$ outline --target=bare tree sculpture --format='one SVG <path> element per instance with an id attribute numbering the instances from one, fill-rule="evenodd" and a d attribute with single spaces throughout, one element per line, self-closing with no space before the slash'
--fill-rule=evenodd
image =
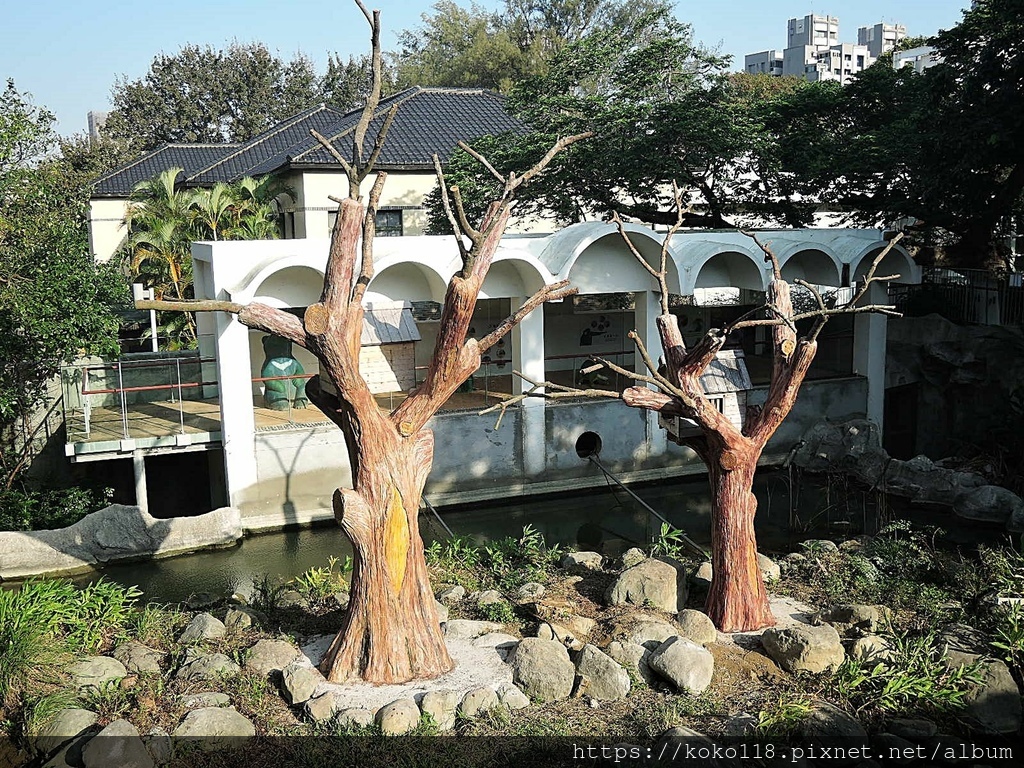
<path id="1" fill-rule="evenodd" d="M 772 267 L 773 277 L 767 291 L 765 304 L 723 328 L 711 328 L 691 349 L 686 347 L 675 315 L 670 313 L 667 269 L 671 239 L 682 225 L 686 213 L 676 188 L 677 221 L 663 240 L 658 269 L 650 265 L 631 241 L 619 216 L 613 217 L 631 253 L 659 284 L 661 313 L 656 321 L 664 352 L 664 365 L 654 362 L 636 331 L 629 333 L 648 373 L 633 372 L 596 356 L 597 363 L 635 381 L 656 387 L 632 386 L 620 393 L 603 390 L 582 390 L 534 380 L 530 391 L 487 410 L 505 410 L 520 399 L 546 391 L 545 397 L 561 398 L 585 395 L 621 398 L 626 404 L 692 420 L 700 429 L 700 436 L 682 438 L 679 442 L 692 448 L 706 465 L 712 493 L 712 551 L 713 577 L 706 604 L 707 613 L 721 632 L 748 631 L 775 625 L 758 565 L 754 525 L 757 503 L 751 489 L 757 464 L 767 443 L 790 412 L 816 352 L 818 336 L 829 319 L 835 315 L 871 312 L 900 316 L 891 306 L 860 305 L 872 284 L 897 279 L 899 275 L 876 276 L 877 267 L 900 239 L 899 234 L 878 254 L 851 300 L 842 306 L 830 309 L 816 287 L 802 280 L 793 281 L 811 293 L 817 308 L 806 312 L 794 313 L 789 282 L 782 278 L 780 263 L 769 245 L 750 233 Z M 711 403 L 701 387 L 700 378 L 734 331 L 755 326 L 771 327 L 773 366 L 766 402 L 760 410 L 751 409 L 741 431 Z M 796 322 L 813 319 L 809 332 L 799 336 Z"/>
<path id="2" fill-rule="evenodd" d="M 439 158 L 434 155 L 434 165 L 461 256 L 462 268 L 449 282 L 432 357 L 424 381 L 390 413 L 381 409 L 360 372 L 359 355 L 364 312 L 362 300 L 374 273 L 375 214 L 387 174 L 377 173 L 364 207 L 361 188 L 379 156 L 396 109 L 389 111 L 365 161 L 364 144 L 381 97 L 380 17 L 355 0 L 371 26 L 373 85 L 352 138 L 351 157 L 345 157 L 325 137 L 313 133 L 344 169 L 349 183 L 348 198 L 335 200 L 340 207 L 331 242 L 321 299 L 307 308 L 302 318 L 259 303 L 243 305 L 219 301 L 181 302 L 136 302 L 139 309 L 214 310 L 232 312 L 244 325 L 288 339 L 315 354 L 337 393 L 327 392 L 314 377 L 306 386 L 307 397 L 344 432 L 352 471 L 353 489 L 339 488 L 333 498 L 334 514 L 355 550 L 350 603 L 343 626 L 320 667 L 332 682 L 358 679 L 383 685 L 439 676 L 454 668 L 439 627 L 418 524 L 422 491 L 432 465 L 435 438 L 426 423 L 480 366 L 482 356 L 541 303 L 575 294 L 565 281 L 543 287 L 483 339 L 470 338 L 469 330 L 477 299 L 500 241 L 517 191 L 545 169 L 558 152 L 588 134 L 560 139 L 538 163 L 521 175 L 502 176 L 483 157 L 475 156 L 500 180 L 503 190 L 476 227 L 468 220 L 458 188 L 447 189 Z"/>

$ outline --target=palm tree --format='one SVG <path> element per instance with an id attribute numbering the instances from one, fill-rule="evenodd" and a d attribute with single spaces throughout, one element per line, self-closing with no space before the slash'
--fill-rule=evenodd
<path id="1" fill-rule="evenodd" d="M 193 191 L 191 195 L 191 214 L 195 222 L 211 236 L 214 241 L 219 240 L 221 231 L 231 227 L 237 202 L 232 188 L 222 182 L 217 182 L 212 189 L 198 189 Z"/>

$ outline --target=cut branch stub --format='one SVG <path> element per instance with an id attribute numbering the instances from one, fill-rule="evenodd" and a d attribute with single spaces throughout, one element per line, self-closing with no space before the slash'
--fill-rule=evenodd
<path id="1" fill-rule="evenodd" d="M 320 336 L 327 332 L 329 323 L 329 312 L 325 306 L 321 303 L 316 303 L 309 306 L 304 313 L 303 320 L 307 333 L 314 336 Z"/>

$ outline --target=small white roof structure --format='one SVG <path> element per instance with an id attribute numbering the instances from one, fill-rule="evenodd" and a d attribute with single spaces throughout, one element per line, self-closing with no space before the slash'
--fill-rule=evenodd
<path id="1" fill-rule="evenodd" d="M 386 304 L 374 303 L 365 309 L 361 337 L 361 346 L 378 346 L 388 344 L 419 341 L 421 337 L 412 313 L 411 303 Z"/>
<path id="2" fill-rule="evenodd" d="M 744 352 L 738 349 L 720 350 L 699 379 L 705 394 L 714 395 L 750 390 L 753 386 L 746 367 Z"/>

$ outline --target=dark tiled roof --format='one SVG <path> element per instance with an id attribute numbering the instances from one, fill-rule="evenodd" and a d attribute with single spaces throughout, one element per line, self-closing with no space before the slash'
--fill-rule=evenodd
<path id="1" fill-rule="evenodd" d="M 159 148 L 130 164 L 106 175 L 98 181 L 92 196 L 127 198 L 136 184 L 172 167 L 183 167 L 182 182 L 187 186 L 211 186 L 218 181 L 233 182 L 245 176 L 259 176 L 289 167 L 337 166 L 337 162 L 309 133 L 314 129 L 331 139 L 344 157 L 350 157 L 352 134 L 361 116 L 359 109 L 346 113 L 321 105 L 289 118 L 244 144 L 201 145 L 197 144 L 172 144 Z M 505 111 L 502 96 L 482 89 L 433 88 L 414 87 L 382 100 L 367 133 L 364 149 L 364 158 L 372 151 L 373 141 L 393 103 L 400 104 L 376 167 L 383 170 L 404 169 L 431 169 L 434 152 L 447 161 L 459 140 L 472 141 L 482 136 L 525 131 L 525 126 Z"/>
<path id="2" fill-rule="evenodd" d="M 364 146 L 364 157 L 372 151 L 373 142 L 391 106 L 396 103 L 400 106 L 387 136 L 377 167 L 383 170 L 401 168 L 432 168 L 432 156 L 435 152 L 446 161 L 460 140 L 471 141 L 483 136 L 526 131 L 525 126 L 505 111 L 502 97 L 490 91 L 478 89 L 434 88 L 413 87 L 382 100 L 368 130 Z M 312 137 L 307 135 L 302 141 L 251 171 L 255 174 L 269 173 L 287 165 L 299 166 L 337 165 L 336 160 Z M 361 110 L 354 110 L 320 133 L 328 137 L 344 157 L 350 157 L 352 135 L 361 115 Z"/>
<path id="3" fill-rule="evenodd" d="M 163 171 L 173 168 L 183 168 L 185 178 L 239 148 L 239 144 L 167 144 L 122 167 L 110 172 L 99 179 L 92 193 L 92 197 L 104 197 L 127 198 L 138 183 L 152 178 Z"/>
<path id="4" fill-rule="evenodd" d="M 310 129 L 320 132 L 327 130 L 344 118 L 345 114 L 324 104 L 298 114 L 281 122 L 195 173 L 190 175 L 187 181 L 188 186 L 209 186 L 219 181 L 232 182 L 247 176 L 259 175 L 267 171 L 256 171 L 269 160 L 280 156 L 294 146 L 311 138 Z"/>

